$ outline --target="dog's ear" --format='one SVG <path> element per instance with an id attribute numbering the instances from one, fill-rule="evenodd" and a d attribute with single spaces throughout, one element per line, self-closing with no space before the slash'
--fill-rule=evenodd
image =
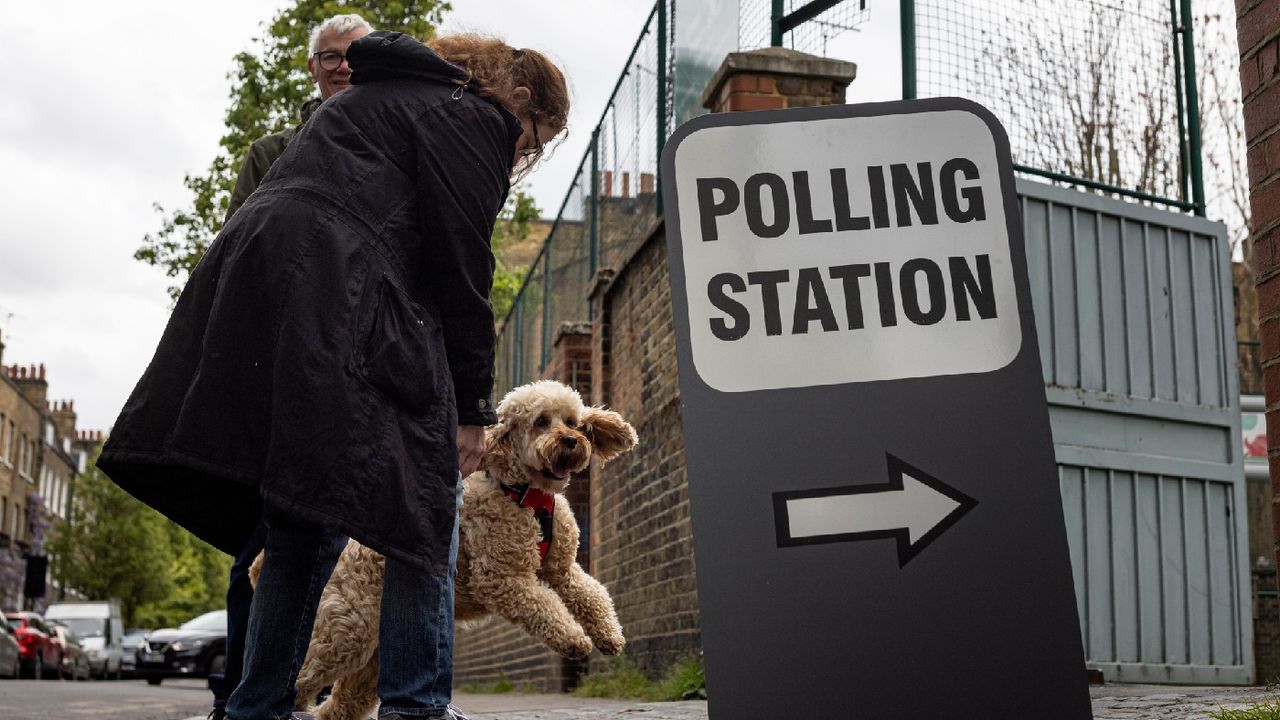
<path id="1" fill-rule="evenodd" d="M 515 423 L 514 417 L 510 417 L 504 418 L 500 417 L 498 424 L 485 427 L 485 450 L 488 452 L 504 440 L 514 427 Z"/>
<path id="2" fill-rule="evenodd" d="M 581 419 L 583 429 L 591 441 L 594 448 L 593 455 L 603 461 L 609 460 L 624 452 L 630 450 L 638 443 L 638 437 L 633 427 L 616 412 L 597 407 L 591 407 L 586 410 Z"/>

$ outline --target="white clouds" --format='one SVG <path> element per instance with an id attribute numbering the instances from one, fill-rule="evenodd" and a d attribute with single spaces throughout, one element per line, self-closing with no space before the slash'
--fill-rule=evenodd
<path id="1" fill-rule="evenodd" d="M 228 91 L 225 77 L 234 54 L 248 46 L 260 22 L 271 16 L 279 2 L 229 0 L 215 4 L 159 1 L 105 4 L 96 2 L 33 3 L 6 9 L 6 53 L 12 63 L 0 101 L 0 329 L 5 331 L 4 363 L 46 363 L 52 398 L 75 398 L 81 427 L 106 429 L 150 358 L 168 315 L 167 278 L 131 258 L 143 236 L 160 225 L 151 203 L 181 206 L 188 197 L 181 183 L 184 173 L 204 169 L 217 150 Z"/>
<path id="2" fill-rule="evenodd" d="M 167 277 L 131 258 L 145 234 L 160 226 L 153 202 L 179 209 L 190 197 L 181 182 L 185 173 L 203 171 L 216 153 L 229 93 L 227 78 L 234 54 L 252 46 L 252 38 L 287 0 L 222 0 L 217 3 L 159 0 L 101 3 L 94 0 L 68 0 L 57 3 L 27 3 L 5 8 L 6 54 L 10 63 L 0 101 L 0 324 L 4 334 L 4 363 L 46 363 L 52 398 L 75 398 L 81 427 L 107 429 L 149 361 L 168 315 Z M 573 107 L 570 137 L 527 182 L 544 211 L 554 213 L 564 196 L 607 97 L 652 5 L 621 0 L 455 0 L 443 30 L 478 30 L 500 35 L 514 45 L 542 49 L 565 69 L 571 85 Z"/>

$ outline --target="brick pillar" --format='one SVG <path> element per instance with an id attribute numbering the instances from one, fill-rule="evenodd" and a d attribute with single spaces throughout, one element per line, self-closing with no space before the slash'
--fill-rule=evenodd
<path id="1" fill-rule="evenodd" d="M 557 331 L 549 361 L 543 373 L 543 377 L 561 382 L 577 390 L 582 396 L 584 400 L 589 402 L 592 390 L 591 365 L 592 337 L 592 328 L 590 323 L 582 322 L 564 322 Z"/>
<path id="2" fill-rule="evenodd" d="M 1237 0 L 1237 34 L 1241 60 L 1240 69 L 1246 136 L 1251 207 L 1252 261 L 1258 306 L 1259 331 L 1268 423 L 1270 473 L 1273 491 L 1280 487 L 1280 401 L 1280 246 L 1280 146 L 1280 79 L 1278 49 L 1280 34 L 1280 0 Z M 1280 527 L 1280 506 L 1273 499 L 1272 510 L 1273 525 Z M 1274 497 L 1280 498 L 1280 492 L 1273 492 Z"/>
<path id="3" fill-rule="evenodd" d="M 853 63 L 819 57 L 780 47 L 771 47 L 753 51 L 730 53 L 707 85 L 701 98 L 702 106 L 716 112 L 809 107 L 844 103 L 846 88 L 856 76 L 856 67 Z"/>

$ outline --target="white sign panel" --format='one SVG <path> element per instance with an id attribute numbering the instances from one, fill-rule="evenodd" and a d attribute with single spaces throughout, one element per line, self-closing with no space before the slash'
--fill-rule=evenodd
<path id="1" fill-rule="evenodd" d="M 677 174 L 688 179 L 679 186 L 680 222 L 694 364 L 703 381 L 719 391 L 734 392 L 988 372 L 1003 368 L 1017 356 L 1022 339 L 995 145 L 989 128 L 973 113 L 953 110 L 898 116 L 875 116 L 706 128 L 682 141 L 674 158 Z"/>

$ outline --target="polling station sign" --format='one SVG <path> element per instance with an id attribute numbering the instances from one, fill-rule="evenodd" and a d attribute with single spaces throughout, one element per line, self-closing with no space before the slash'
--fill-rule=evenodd
<path id="1" fill-rule="evenodd" d="M 664 150 L 663 170 L 668 248 L 704 650 L 712 720 L 764 717 L 939 719 L 1090 717 L 1084 660 L 1031 305 L 1007 137 L 988 110 L 962 99 L 937 100 L 711 115 L 679 127 Z"/>

